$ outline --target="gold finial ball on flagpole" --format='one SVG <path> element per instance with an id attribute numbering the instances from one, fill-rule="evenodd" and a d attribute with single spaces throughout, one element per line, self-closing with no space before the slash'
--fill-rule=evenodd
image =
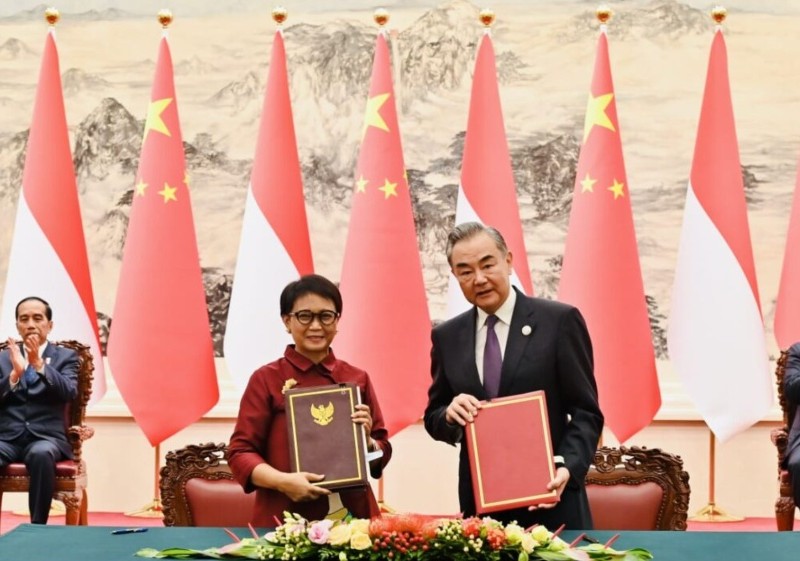
<path id="1" fill-rule="evenodd" d="M 717 25 L 721 25 L 725 20 L 727 16 L 727 11 L 722 5 L 718 5 L 713 8 L 711 12 L 711 16 L 714 21 Z"/>
<path id="2" fill-rule="evenodd" d="M 373 17 L 374 21 L 381 27 L 384 27 L 388 23 L 389 19 L 389 11 L 383 8 L 379 8 L 374 11 Z"/>
<path id="3" fill-rule="evenodd" d="M 613 12 L 609 6 L 605 4 L 601 4 L 596 10 L 596 17 L 601 25 L 606 25 L 610 20 L 613 16 Z"/>
<path id="4" fill-rule="evenodd" d="M 288 10 L 282 6 L 276 6 L 272 11 L 272 18 L 277 25 L 280 26 L 285 22 L 288 16 Z"/>
<path id="5" fill-rule="evenodd" d="M 168 9 L 160 9 L 157 15 L 157 19 L 162 26 L 162 28 L 167 29 L 171 24 L 174 18 L 172 12 Z"/>
<path id="6" fill-rule="evenodd" d="M 479 11 L 479 21 L 487 28 L 492 26 L 496 18 L 495 12 L 491 9 L 485 8 Z"/>
<path id="7" fill-rule="evenodd" d="M 48 7 L 44 13 L 45 19 L 50 26 L 55 26 L 59 22 L 60 18 L 60 14 L 59 10 L 54 7 Z"/>

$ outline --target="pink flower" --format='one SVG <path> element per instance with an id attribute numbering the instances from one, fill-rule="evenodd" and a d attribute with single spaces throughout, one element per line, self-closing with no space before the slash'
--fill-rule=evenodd
<path id="1" fill-rule="evenodd" d="M 334 521 L 325 519 L 312 523 L 308 531 L 308 537 L 311 542 L 321 545 L 327 543 L 330 531 Z"/>

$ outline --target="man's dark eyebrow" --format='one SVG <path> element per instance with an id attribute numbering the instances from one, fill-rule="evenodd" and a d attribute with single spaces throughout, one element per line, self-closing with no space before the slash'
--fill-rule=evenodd
<path id="1" fill-rule="evenodd" d="M 486 262 L 490 260 L 496 259 L 496 256 L 495 256 L 491 254 L 487 254 L 479 259 L 478 263 L 480 264 L 484 264 Z M 469 263 L 460 262 L 462 263 L 457 263 L 454 265 L 454 269 L 458 269 L 460 267 L 469 267 Z"/>

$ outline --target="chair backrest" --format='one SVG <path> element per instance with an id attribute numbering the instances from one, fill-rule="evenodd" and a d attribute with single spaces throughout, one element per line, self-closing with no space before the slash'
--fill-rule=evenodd
<path id="1" fill-rule="evenodd" d="M 196 526 L 245 527 L 252 518 L 255 497 L 255 493 L 246 494 L 238 482 L 234 480 L 225 458 L 226 444 L 207 443 L 198 445 L 190 445 L 167 453 L 165 465 L 161 470 L 160 487 L 165 526 Z"/>
<path id="2" fill-rule="evenodd" d="M 93 356 L 89 347 L 75 340 L 49 342 L 58 346 L 71 349 L 77 353 L 79 362 L 78 375 L 78 391 L 76 396 L 70 403 L 66 404 L 64 414 L 66 435 L 73 448 L 73 452 L 76 462 L 80 462 L 81 458 L 83 440 L 87 439 L 92 436 L 94 430 L 84 425 L 87 405 L 91 397 L 94 372 Z M 0 345 L 0 353 L 8 348 L 8 343 L 4 340 Z"/>
<path id="3" fill-rule="evenodd" d="M 689 476 L 683 469 L 683 463 L 680 457 L 657 449 L 649 449 L 642 447 L 621 448 L 601 447 L 596 453 L 586 479 L 588 497 L 595 528 L 602 530 L 686 530 L 690 495 Z"/>

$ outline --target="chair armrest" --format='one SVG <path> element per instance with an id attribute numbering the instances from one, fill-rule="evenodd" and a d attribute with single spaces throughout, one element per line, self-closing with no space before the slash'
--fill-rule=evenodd
<path id="1" fill-rule="evenodd" d="M 72 447 L 74 456 L 76 461 L 80 463 L 82 452 L 82 446 L 83 442 L 91 438 L 94 434 L 94 428 L 86 425 L 73 425 L 68 428 L 66 432 L 66 436 Z"/>
<path id="2" fill-rule="evenodd" d="M 770 438 L 773 444 L 781 451 L 785 450 L 785 449 L 788 444 L 788 431 L 784 426 L 779 428 L 775 428 L 770 431 Z"/>

